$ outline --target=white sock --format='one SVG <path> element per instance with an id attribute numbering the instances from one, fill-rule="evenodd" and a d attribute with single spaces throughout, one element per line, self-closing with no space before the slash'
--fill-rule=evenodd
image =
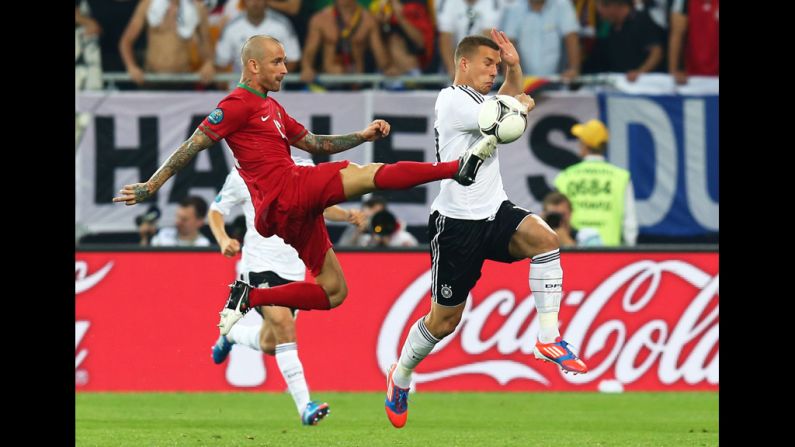
<path id="1" fill-rule="evenodd" d="M 251 326 L 245 325 L 235 324 L 226 336 L 228 341 L 245 346 L 257 351 L 261 351 L 260 340 L 260 332 L 263 326 L 259 325 Z"/>
<path id="2" fill-rule="evenodd" d="M 424 315 L 411 328 L 402 349 L 393 378 L 395 385 L 401 388 L 409 388 L 411 383 L 411 374 L 418 364 L 423 359 L 432 351 L 434 347 L 440 340 L 435 338 L 428 330 L 424 323 Z"/>
<path id="3" fill-rule="evenodd" d="M 550 343 L 560 336 L 558 328 L 558 315 L 562 293 L 563 272 L 560 263 L 560 253 L 558 249 L 552 251 L 533 256 L 529 278 L 529 283 L 535 302 L 540 324 L 539 339 L 542 343 Z"/>
<path id="4" fill-rule="evenodd" d="M 310 396 L 307 384 L 304 375 L 302 364 L 298 356 L 296 342 L 278 344 L 275 349 L 275 355 L 278 366 L 292 396 L 300 417 L 310 400 Z"/>

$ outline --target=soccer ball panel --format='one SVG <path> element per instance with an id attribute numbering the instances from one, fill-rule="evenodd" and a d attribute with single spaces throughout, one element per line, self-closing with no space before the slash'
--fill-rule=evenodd
<path id="1" fill-rule="evenodd" d="M 511 112 L 508 115 L 503 117 L 498 124 L 495 135 L 500 143 L 504 144 L 512 142 L 520 138 L 524 132 L 526 125 L 526 117 L 523 115 L 515 112 Z"/>
<path id="2" fill-rule="evenodd" d="M 494 135 L 497 139 L 498 143 L 505 144 L 512 142 L 520 138 L 526 128 L 526 107 L 515 98 L 507 95 L 497 95 L 486 100 L 481 106 L 478 118 L 478 124 L 483 135 Z"/>
<path id="3" fill-rule="evenodd" d="M 501 105 L 498 101 L 490 100 L 486 100 L 481 106 L 478 117 L 478 124 L 481 130 L 481 132 L 486 133 L 494 129 L 501 114 Z"/>

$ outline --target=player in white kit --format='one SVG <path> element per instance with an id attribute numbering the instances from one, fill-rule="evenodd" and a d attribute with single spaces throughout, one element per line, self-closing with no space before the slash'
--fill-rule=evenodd
<path id="1" fill-rule="evenodd" d="M 224 255 L 234 257 L 240 250 L 240 243 L 228 235 L 224 227 L 224 216 L 229 216 L 233 207 L 241 205 L 245 216 L 247 229 L 242 250 L 242 258 L 238 265 L 238 278 L 254 287 L 266 288 L 304 280 L 306 269 L 295 249 L 276 236 L 266 238 L 258 234 L 254 226 L 254 210 L 247 186 L 236 169 L 232 169 L 210 208 L 208 215 L 211 229 Z M 312 402 L 297 350 L 294 316 L 298 310 L 276 306 L 261 306 L 256 308 L 264 320 L 260 327 L 255 326 L 235 325 L 226 336 L 221 335 L 212 349 L 212 359 L 217 365 L 225 361 L 234 343 L 240 344 L 276 357 L 277 364 L 293 398 L 303 425 L 315 425 L 329 413 L 329 404 Z M 348 211 L 336 205 L 325 210 L 324 215 L 329 220 L 354 222 L 360 217 L 357 210 Z M 293 157 L 297 165 L 313 165 L 310 160 Z"/>
<path id="2" fill-rule="evenodd" d="M 411 327 L 397 363 L 392 365 L 387 374 L 386 413 L 391 423 L 399 428 L 406 424 L 408 394 L 413 370 L 441 339 L 452 333 L 460 322 L 467 297 L 481 275 L 481 269 L 485 259 L 508 263 L 530 258 L 532 262 L 529 280 L 540 322 L 539 338 L 534 348 L 534 357 L 557 364 L 564 372 L 585 373 L 588 368 L 571 350 L 558 331 L 558 314 L 562 292 L 562 273 L 557 235 L 541 218 L 507 200 L 499 170 L 499 160 L 496 153 L 480 163 L 475 183 L 465 188 L 449 180 L 442 180 L 439 194 L 432 205 L 429 226 L 432 267 L 431 310 Z M 491 39 L 483 36 L 467 36 L 458 43 L 455 54 L 456 74 L 452 85 L 440 91 L 435 106 L 436 157 L 438 161 L 455 160 L 469 147 L 484 139 L 479 129 L 478 116 L 481 105 L 492 88 L 501 60 L 506 66 L 505 81 L 497 94 L 513 95 L 531 111 L 535 105 L 533 99 L 522 93 L 522 73 L 517 52 L 504 33 L 492 29 Z"/>

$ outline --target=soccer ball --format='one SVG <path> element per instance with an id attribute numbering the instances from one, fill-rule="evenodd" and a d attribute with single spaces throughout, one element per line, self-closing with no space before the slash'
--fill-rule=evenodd
<path id="1" fill-rule="evenodd" d="M 503 144 L 511 143 L 519 138 L 524 133 L 527 123 L 526 112 L 527 108 L 514 97 L 507 95 L 496 95 L 483 102 L 480 109 L 478 119 L 478 123 L 481 133 L 485 135 L 494 135 L 497 139 L 498 143 Z"/>

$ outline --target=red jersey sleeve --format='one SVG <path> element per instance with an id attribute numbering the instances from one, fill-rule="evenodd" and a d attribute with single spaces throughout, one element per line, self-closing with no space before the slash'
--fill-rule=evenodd
<path id="1" fill-rule="evenodd" d="M 285 134 L 288 140 L 289 144 L 293 144 L 305 136 L 308 132 L 302 124 L 297 121 L 287 113 L 285 109 L 280 105 L 281 110 L 283 118 L 285 129 Z"/>
<path id="2" fill-rule="evenodd" d="M 218 141 L 233 133 L 243 126 L 247 121 L 249 117 L 249 112 L 244 101 L 240 98 L 236 97 L 226 97 L 218 105 L 203 121 L 198 128 L 214 141 Z"/>

